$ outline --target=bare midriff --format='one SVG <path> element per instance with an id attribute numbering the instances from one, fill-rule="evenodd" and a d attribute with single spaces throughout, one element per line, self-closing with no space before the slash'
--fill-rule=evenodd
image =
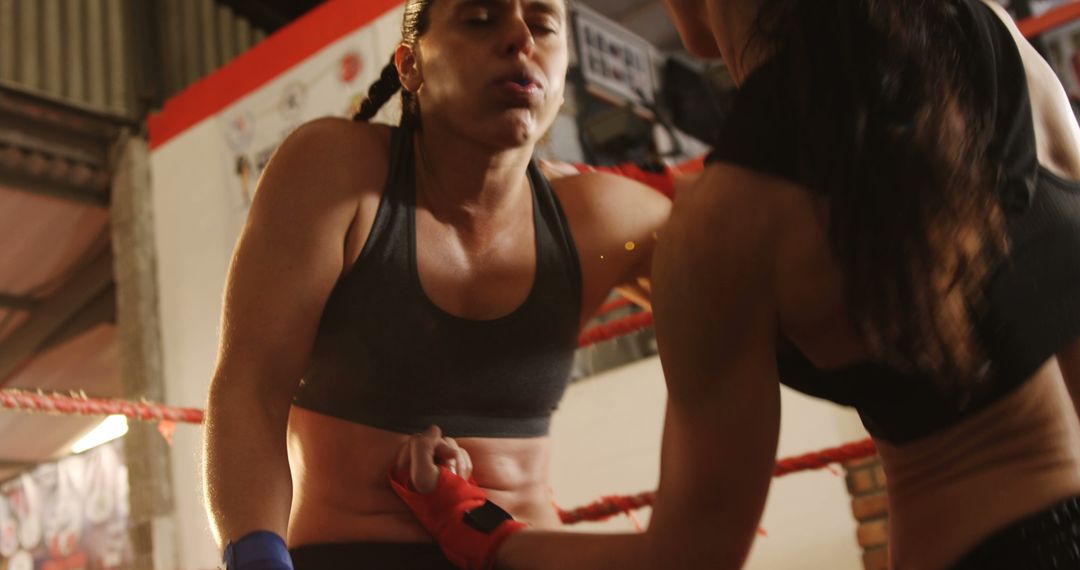
<path id="1" fill-rule="evenodd" d="M 940 570 L 950 566 L 991 535 L 1030 515 L 1035 514 L 1067 498 L 1080 495 L 1080 427 L 1056 360 L 1052 359 L 1025 384 L 1003 400 L 943 432 L 899 447 L 877 442 L 886 473 L 890 505 L 890 545 L 893 570 Z"/>
<path id="2" fill-rule="evenodd" d="M 430 542 L 431 538 L 389 486 L 387 475 L 408 435 L 374 428 L 295 407 L 290 414 L 288 438 L 289 457 L 293 484 L 293 498 L 287 540 L 290 547 L 327 543 L 376 542 Z M 531 438 L 455 438 L 473 460 L 473 479 L 487 491 L 489 498 L 519 520 L 535 528 L 552 529 L 561 525 L 548 487 L 549 437 Z"/>

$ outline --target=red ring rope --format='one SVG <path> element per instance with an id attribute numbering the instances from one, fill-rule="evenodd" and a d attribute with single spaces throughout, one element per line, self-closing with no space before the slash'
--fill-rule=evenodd
<path id="1" fill-rule="evenodd" d="M 48 413 L 62 415 L 89 415 L 93 416 L 114 415 L 123 415 L 129 418 L 144 421 L 168 421 L 198 424 L 203 423 L 204 413 L 201 409 L 174 407 L 146 402 L 133 402 L 124 400 L 91 398 L 82 395 L 76 396 L 53 393 L 31 392 L 22 390 L 0 389 L 0 408 L 35 413 Z"/>
<path id="2" fill-rule="evenodd" d="M 109 415 L 118 414 L 142 421 L 166 421 L 201 424 L 204 417 L 203 411 L 198 409 L 174 407 L 146 402 L 132 402 L 121 400 L 112 400 L 17 390 L 5 389 L 0 391 L 0 407 L 11 410 L 35 413 L 49 413 L 63 415 Z M 870 456 L 876 452 L 872 439 L 866 439 L 837 447 L 777 460 L 774 470 L 774 476 L 778 477 L 793 473 L 823 468 L 831 464 Z M 573 524 L 577 522 L 602 520 L 616 514 L 624 513 L 652 505 L 655 498 L 655 492 L 645 492 L 634 495 L 621 495 L 607 496 L 587 505 L 569 510 L 559 509 L 560 516 L 565 524 Z"/>
<path id="3" fill-rule="evenodd" d="M 778 460 L 774 468 L 773 477 L 779 477 L 798 472 L 824 468 L 832 464 L 868 457 L 877 452 L 872 439 L 867 439 L 850 443 L 837 447 Z M 606 496 L 587 505 L 568 510 L 558 509 L 561 521 L 567 525 L 588 521 L 601 521 L 615 515 L 627 513 L 654 504 L 656 496 L 654 490 L 626 496 Z"/>
<path id="4" fill-rule="evenodd" d="M 129 418 L 143 421 L 176 422 L 203 424 L 204 413 L 201 409 L 176 407 L 147 402 L 136 402 L 114 399 L 89 398 L 84 395 L 71 395 L 4 389 L 0 391 L 0 408 L 33 413 L 48 413 L 62 415 L 123 415 Z M 831 464 L 866 457 L 875 454 L 875 447 L 871 438 L 837 447 L 777 460 L 773 474 L 777 477 L 798 472 L 823 468 Z M 587 521 L 601 521 L 614 515 L 627 513 L 654 504 L 656 492 L 650 491 L 632 495 L 615 495 L 603 497 L 587 505 L 568 510 L 558 509 L 560 519 L 567 525 Z M 638 312 L 621 319 L 599 325 L 584 332 L 579 339 L 579 345 L 583 347 L 608 340 L 647 328 L 653 324 L 652 312 Z M 630 302 L 612 301 L 608 311 L 627 306 Z"/>
<path id="5" fill-rule="evenodd" d="M 645 329 L 653 325 L 653 314 L 649 312 L 639 312 L 620 319 L 598 325 L 583 332 L 579 337 L 579 347 L 585 347 Z"/>
<path id="6" fill-rule="evenodd" d="M 612 300 L 606 302 L 597 310 L 596 315 L 605 315 L 616 310 L 624 308 L 633 305 L 632 301 L 625 297 L 620 296 Z"/>

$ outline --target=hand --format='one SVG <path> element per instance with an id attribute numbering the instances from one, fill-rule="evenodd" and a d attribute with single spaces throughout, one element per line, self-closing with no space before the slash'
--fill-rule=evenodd
<path id="1" fill-rule="evenodd" d="M 396 462 L 395 471 L 408 471 L 412 488 L 421 493 L 427 493 L 434 490 L 439 477 L 439 466 L 445 467 L 453 473 L 467 480 L 471 477 L 473 468 L 472 462 L 468 452 L 461 448 L 453 438 L 443 437 L 441 430 L 438 426 L 431 426 L 426 430 L 410 437 L 400 450 Z"/>
<path id="2" fill-rule="evenodd" d="M 438 426 L 434 426 L 409 438 L 402 447 L 388 481 L 391 488 L 413 513 L 421 524 L 436 541 L 448 559 L 456 566 L 468 570 L 492 570 L 496 551 L 503 540 L 524 528 L 524 524 L 515 520 L 507 513 L 489 501 L 484 490 L 471 480 L 472 464 L 469 454 L 452 439 L 444 437 Z"/>

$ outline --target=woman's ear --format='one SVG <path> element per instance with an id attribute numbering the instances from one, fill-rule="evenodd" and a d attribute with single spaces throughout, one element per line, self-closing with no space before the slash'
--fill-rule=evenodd
<path id="1" fill-rule="evenodd" d="M 403 43 L 398 46 L 395 52 L 395 63 L 398 70 L 399 77 L 403 88 L 408 91 L 415 94 L 420 88 L 423 82 L 416 51 L 413 47 Z"/>

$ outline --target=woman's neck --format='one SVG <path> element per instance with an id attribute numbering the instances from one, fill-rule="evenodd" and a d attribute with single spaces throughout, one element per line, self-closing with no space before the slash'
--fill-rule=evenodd
<path id="1" fill-rule="evenodd" d="M 416 152 L 417 190 L 425 207 L 438 217 L 460 225 L 498 217 L 501 212 L 517 207 L 522 197 L 531 191 L 526 174 L 533 150 L 531 146 L 504 150 L 495 150 L 481 145 L 432 121 L 426 121 L 422 130 L 418 130 L 415 137 Z"/>

